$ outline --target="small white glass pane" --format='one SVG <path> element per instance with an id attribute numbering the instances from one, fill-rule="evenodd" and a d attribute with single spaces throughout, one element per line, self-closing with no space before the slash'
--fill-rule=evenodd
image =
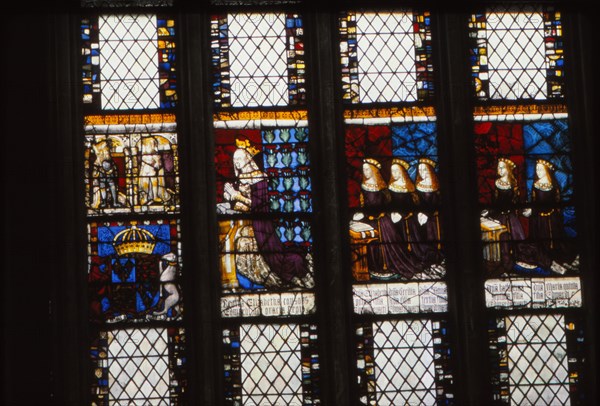
<path id="1" fill-rule="evenodd" d="M 157 20 L 155 15 L 108 15 L 99 17 L 100 76 L 101 98 L 102 109 L 111 110 L 158 108 L 160 104 L 159 85 Z"/>
<path id="2" fill-rule="evenodd" d="M 539 13 L 522 13 L 486 13 L 487 24 L 485 32 L 488 44 L 488 53 L 490 98 L 515 100 L 523 98 L 546 99 L 546 71 L 543 15 Z"/>
<path id="3" fill-rule="evenodd" d="M 109 332 L 108 361 L 109 380 L 108 384 L 110 403 L 117 404 L 130 402 L 134 404 L 148 402 L 155 404 L 165 404 L 169 396 L 169 388 L 170 382 L 168 360 L 167 329 L 132 329 Z"/>
<path id="4" fill-rule="evenodd" d="M 374 355 L 376 368 L 375 369 L 378 404 L 392 405 L 397 404 L 428 404 L 435 403 L 435 376 L 433 342 L 432 333 L 433 329 L 431 320 L 413 320 L 411 321 L 386 321 L 374 323 L 373 328 Z"/>
<path id="5" fill-rule="evenodd" d="M 239 107 L 272 106 L 284 106 L 288 104 L 288 85 L 285 14 L 228 14 L 229 40 L 229 56 L 232 106 Z"/>
<path id="6" fill-rule="evenodd" d="M 564 315 L 529 315 L 527 316 L 509 316 L 506 321 L 507 331 L 507 344 L 510 392 L 512 404 L 540 404 L 549 405 L 554 404 L 569 405 L 569 381 L 567 347 L 564 325 Z"/>
<path id="7" fill-rule="evenodd" d="M 296 404 L 301 405 L 303 397 L 302 392 L 302 371 L 300 347 L 300 326 L 293 324 L 284 325 L 242 325 L 240 329 L 240 352 L 242 392 L 242 404 L 283 404 L 287 405 Z"/>
<path id="8" fill-rule="evenodd" d="M 412 13 L 356 13 L 358 66 L 359 82 L 360 86 L 359 91 L 360 101 L 365 103 L 374 102 L 415 101 L 417 98 L 415 56 L 415 40 Z"/>

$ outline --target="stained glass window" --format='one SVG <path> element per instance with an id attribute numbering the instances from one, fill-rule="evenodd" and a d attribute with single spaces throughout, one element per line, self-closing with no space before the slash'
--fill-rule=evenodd
<path id="1" fill-rule="evenodd" d="M 571 136 L 569 130 L 567 106 L 562 102 L 533 102 L 534 96 L 520 95 L 518 102 L 510 104 L 476 106 L 474 115 L 475 125 L 474 129 L 479 183 L 479 200 L 483 208 L 481 217 L 482 239 L 484 243 L 484 263 L 487 273 L 488 306 L 493 307 L 580 307 L 579 257 L 575 244 L 577 233 L 575 223 L 576 216 L 573 200 L 573 173 L 571 155 Z M 496 25 L 487 26 L 480 14 L 472 17 L 472 37 L 478 39 L 484 29 L 489 38 L 494 38 L 494 47 L 504 46 L 501 37 L 519 38 L 522 46 L 527 47 L 525 38 L 533 37 L 532 43 L 537 43 L 539 35 L 552 45 L 561 39 L 560 13 L 554 11 L 540 10 L 536 13 L 522 12 L 489 12 L 485 15 L 493 20 L 510 21 L 505 35 L 495 33 Z M 496 278 L 509 278 L 512 284 L 519 283 L 525 295 L 518 304 L 494 300 L 496 291 L 502 296 L 502 282 Z M 518 58 L 512 64 L 535 66 L 538 72 L 553 66 L 544 58 L 538 60 L 529 53 L 512 48 Z M 534 30 L 530 25 L 531 20 L 550 21 L 552 29 L 545 29 L 543 24 Z M 552 86 L 545 78 L 539 89 Z M 555 99 L 562 99 L 562 95 L 555 95 Z M 487 68 L 496 68 L 491 62 Z M 473 68 L 477 72 L 478 65 L 474 63 Z M 555 294 L 558 288 L 562 295 Z"/>
<path id="2" fill-rule="evenodd" d="M 216 105 L 220 107 L 278 106 L 301 105 L 305 100 L 305 64 L 302 20 L 297 14 L 231 14 L 216 16 L 212 22 L 212 61 L 215 79 L 213 83 L 214 99 Z"/>
<path id="3" fill-rule="evenodd" d="M 214 131 L 219 257 L 221 280 L 221 316 L 228 320 L 229 327 L 223 331 L 225 370 L 225 399 L 234 403 L 251 404 L 319 404 L 318 378 L 317 327 L 311 320 L 316 311 L 312 225 L 313 195 L 311 166 L 309 121 L 305 100 L 304 28 L 301 15 L 288 13 L 240 14 L 213 15 L 211 23 L 211 40 L 213 69 Z M 251 320 L 255 317 L 271 318 L 267 324 L 257 324 Z M 301 324 L 286 322 L 288 317 L 303 317 Z"/>
<path id="4" fill-rule="evenodd" d="M 175 88 L 175 38 L 174 20 L 163 16 L 151 15 L 113 14 L 87 18 L 82 21 L 81 30 L 82 45 L 83 99 L 84 104 L 100 105 L 103 110 L 151 109 L 173 107 L 177 98 Z"/>
<path id="5" fill-rule="evenodd" d="M 83 122 L 81 141 L 84 146 L 85 205 L 87 210 L 89 319 L 91 323 L 92 404 L 172 404 L 180 402 L 186 386 L 185 332 L 183 328 L 184 304 L 181 283 L 183 265 L 179 216 L 180 194 L 177 120 L 174 109 L 176 100 L 175 20 L 167 16 L 152 14 L 90 14 L 81 21 Z"/>
<path id="6" fill-rule="evenodd" d="M 141 329 L 125 329 L 102 331 L 92 345 L 91 350 L 93 367 L 92 390 L 92 401 L 96 404 L 122 403 L 135 404 L 150 402 L 157 405 L 164 405 L 177 403 L 185 386 L 185 356 L 183 351 L 184 339 L 183 330 L 174 328 L 143 328 Z"/>
<path id="7" fill-rule="evenodd" d="M 92 318 L 98 321 L 112 323 L 120 321 L 176 320 L 181 318 L 183 307 L 178 286 L 181 266 L 181 256 L 179 238 L 179 227 L 175 220 L 167 221 L 158 220 L 139 222 L 135 221 L 121 222 L 116 221 L 99 223 L 93 222 L 89 224 L 88 231 L 90 238 L 89 263 L 90 303 L 92 307 Z"/>
<path id="8" fill-rule="evenodd" d="M 89 216 L 97 216 L 105 214 L 146 213 L 174 213 L 179 211 L 179 158 L 175 116 L 171 114 L 154 114 L 150 115 L 87 116 L 85 130 L 86 134 L 85 169 L 86 193 L 86 204 Z"/>
<path id="9" fill-rule="evenodd" d="M 551 7 L 494 7 L 473 13 L 468 21 L 440 18 L 423 9 L 387 9 L 299 14 L 296 0 L 212 0 L 210 13 L 195 13 L 195 6 L 169 0 L 81 0 L 78 25 L 78 93 L 77 164 L 82 220 L 73 220 L 87 239 L 82 244 L 81 288 L 86 301 L 85 318 L 85 398 L 93 404 L 182 404 L 195 403 L 260 404 L 452 404 L 475 399 L 501 404 L 580 404 L 586 401 L 588 359 L 583 274 L 580 264 L 582 213 L 576 202 L 576 143 L 566 80 L 562 14 Z M 464 80 L 454 68 L 465 65 L 464 54 L 449 55 L 445 35 L 470 41 L 449 47 L 470 53 L 472 87 L 449 92 Z M 474 105 L 457 106 L 441 96 L 469 91 Z M 460 189 L 452 175 L 474 168 L 473 185 Z M 453 212 L 460 198 L 473 203 L 467 214 Z M 467 227 L 452 216 L 471 217 L 476 227 Z M 455 117 L 472 113 L 473 122 Z M 457 151 L 457 144 L 474 148 Z"/>
<path id="10" fill-rule="evenodd" d="M 225 397 L 226 401 L 243 404 L 319 404 L 318 376 L 319 362 L 316 329 L 316 325 L 302 324 L 253 324 L 237 326 L 223 331 L 223 339 L 225 359 L 225 379 L 227 390 Z"/>
<path id="11" fill-rule="evenodd" d="M 568 109 L 565 103 L 563 88 L 564 72 L 561 13 L 550 8 L 494 8 L 480 14 L 473 14 L 469 23 L 471 40 L 472 70 L 476 103 L 474 114 L 474 142 L 476 150 L 483 253 L 486 307 L 506 310 L 545 309 L 544 314 L 506 313 L 495 320 L 490 345 L 496 359 L 494 381 L 498 383 L 497 399 L 504 403 L 567 404 L 577 401 L 577 384 L 570 379 L 572 365 L 581 355 L 567 356 L 577 351 L 575 341 L 566 339 L 575 324 L 565 321 L 566 316 L 560 308 L 582 308 L 582 289 L 579 273 L 579 254 L 576 242 L 577 232 L 574 200 L 572 151 Z"/>
<path id="12" fill-rule="evenodd" d="M 471 54 L 476 96 L 481 99 L 507 100 L 528 99 L 544 100 L 549 99 L 561 99 L 563 95 L 564 61 L 562 41 L 562 27 L 560 13 L 529 8 L 522 8 L 518 10 L 503 10 L 499 9 L 472 15 L 470 23 L 472 43 Z"/>
<path id="13" fill-rule="evenodd" d="M 578 391 L 581 382 L 583 365 L 585 358 L 585 342 L 581 319 L 573 315 L 551 314 L 533 315 L 508 315 L 490 320 L 488 332 L 490 357 L 494 374 L 492 382 L 494 400 L 507 404 L 512 402 L 522 404 L 584 404 L 584 394 Z"/>
<path id="14" fill-rule="evenodd" d="M 360 403 L 364 404 L 431 403 L 452 397 L 452 387 L 441 382 L 452 375 L 448 369 L 449 352 L 445 354 L 442 368 L 435 365 L 433 354 L 447 344 L 447 330 L 439 334 L 440 325 L 445 325 L 443 319 L 422 318 L 427 314 L 445 315 L 448 309 L 448 294 L 445 280 L 446 262 L 443 247 L 443 221 L 440 217 L 441 194 L 439 178 L 440 171 L 437 136 L 436 114 L 433 105 L 433 79 L 430 13 L 408 11 L 393 13 L 344 12 L 338 21 L 341 38 L 340 49 L 344 109 L 347 200 L 350 211 L 349 228 L 353 298 L 357 337 L 357 360 Z M 373 320 L 370 315 L 385 315 L 389 318 L 383 322 Z M 397 319 L 410 314 L 421 319 Z"/>
<path id="15" fill-rule="evenodd" d="M 361 395 L 360 403 L 365 404 L 427 404 L 446 403 L 452 392 L 452 372 L 449 365 L 451 351 L 447 342 L 447 329 L 443 321 L 427 319 L 412 319 L 369 322 L 356 325 L 358 382 Z"/>
<path id="16" fill-rule="evenodd" d="M 429 99 L 433 94 L 433 85 L 431 53 L 431 28 L 428 14 L 415 15 L 408 12 L 398 13 L 346 13 L 340 23 L 340 46 L 344 100 L 351 103 L 402 102 Z"/>

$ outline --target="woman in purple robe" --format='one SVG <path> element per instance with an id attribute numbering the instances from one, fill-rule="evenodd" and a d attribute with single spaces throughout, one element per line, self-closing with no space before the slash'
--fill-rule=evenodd
<path id="1" fill-rule="evenodd" d="M 535 166 L 536 179 L 533 184 L 531 195 L 531 202 L 537 204 L 532 208 L 525 209 L 523 213 L 529 220 L 529 242 L 536 248 L 535 252 L 536 256 L 535 263 L 545 269 L 549 269 L 560 274 L 564 274 L 568 268 L 573 267 L 573 262 L 577 262 L 574 252 L 568 248 L 564 228 L 564 219 L 559 205 L 560 199 L 560 191 L 554 176 L 554 165 L 546 160 L 538 159 Z"/>
<path id="2" fill-rule="evenodd" d="M 443 262 L 443 256 L 441 252 L 441 232 L 438 208 L 441 202 L 438 180 L 434 170 L 436 163 L 428 158 L 421 158 L 418 163 L 416 183 L 415 187 L 419 198 L 419 207 L 417 215 L 417 221 L 419 225 L 418 241 L 421 243 L 415 246 L 419 249 L 418 254 L 422 262 L 425 267 L 433 267 L 435 271 L 444 272 L 440 264 Z"/>
<path id="3" fill-rule="evenodd" d="M 522 244 L 526 237 L 524 230 L 515 207 L 519 202 L 519 198 L 520 194 L 517 180 L 514 174 L 516 164 L 511 160 L 507 158 L 499 158 L 497 164 L 497 178 L 494 183 L 494 191 L 492 197 L 492 201 L 495 207 L 492 209 L 482 211 L 482 218 L 488 217 L 495 220 L 507 228 L 500 236 L 500 251 L 502 267 L 505 269 L 511 269 L 514 265 L 516 261 L 528 261 L 525 252 L 526 245 Z"/>
<path id="4" fill-rule="evenodd" d="M 411 271 L 407 273 L 405 271 L 405 276 L 412 277 L 416 273 L 423 271 L 424 267 L 421 261 L 423 255 L 423 249 L 419 243 L 419 227 L 414 210 L 418 205 L 419 198 L 416 192 L 415 186 L 408 173 L 409 163 L 401 159 L 394 158 L 390 167 L 390 174 L 391 176 L 388 188 L 391 198 L 391 207 L 394 211 L 388 215 L 396 230 L 398 249 L 403 250 L 403 256 L 410 258 Z"/>
<path id="5" fill-rule="evenodd" d="M 381 213 L 388 208 L 390 201 L 390 194 L 386 184 L 380 173 L 381 167 L 379 162 L 371 158 L 366 158 L 363 164 L 363 179 L 361 185 L 361 194 L 360 199 L 362 207 L 370 209 L 365 222 L 377 230 L 380 240 L 367 246 L 367 262 L 371 276 L 380 279 L 387 279 L 400 276 L 406 278 L 412 277 L 417 269 L 415 259 L 409 255 L 402 243 L 402 239 L 395 225 L 388 214 Z"/>
<path id="6" fill-rule="evenodd" d="M 272 219 L 254 218 L 243 223 L 235 233 L 236 257 L 236 271 L 242 274 L 253 282 L 270 287 L 285 286 L 314 287 L 312 272 L 306 253 L 284 246 L 277 234 Z M 224 198 L 229 201 L 233 211 L 256 214 L 269 213 L 268 188 L 267 178 L 252 158 L 259 151 L 251 146 L 248 140 L 235 142 L 238 147 L 233 156 L 234 171 L 237 178 L 236 182 L 232 184 L 228 183 L 224 184 Z"/>
<path id="7" fill-rule="evenodd" d="M 369 225 L 374 229 L 379 240 L 368 243 L 367 248 L 367 263 L 369 272 L 372 277 L 385 279 L 394 276 L 388 270 L 382 254 L 382 249 L 380 244 L 381 238 L 381 233 L 379 221 L 381 216 L 380 211 L 389 203 L 389 195 L 387 191 L 387 186 L 380 173 L 381 165 L 377 160 L 371 158 L 367 158 L 363 160 L 362 171 L 362 178 L 360 194 L 359 198 L 361 207 L 367 209 L 365 213 L 360 212 L 355 214 L 353 219 Z"/>

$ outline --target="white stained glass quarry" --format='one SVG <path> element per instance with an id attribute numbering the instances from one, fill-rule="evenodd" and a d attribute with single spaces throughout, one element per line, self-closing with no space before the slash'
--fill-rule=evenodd
<path id="1" fill-rule="evenodd" d="M 300 328 L 297 324 L 274 325 L 261 325 L 241 325 L 240 330 L 240 351 L 242 391 L 242 404 L 247 405 L 303 405 L 300 343 Z"/>
<path id="2" fill-rule="evenodd" d="M 412 13 L 356 13 L 359 90 L 360 101 L 364 103 L 377 102 L 389 102 L 412 101 L 417 100 L 415 53 L 415 41 L 420 41 L 419 37 L 414 35 Z"/>
<path id="3" fill-rule="evenodd" d="M 373 323 L 373 333 L 376 383 L 377 391 L 377 405 L 429 405 L 436 403 L 435 384 L 434 353 L 433 347 L 432 326 L 431 320 L 410 320 L 408 321 L 385 321 Z"/>
<path id="4" fill-rule="evenodd" d="M 510 316 L 506 318 L 507 334 L 507 344 L 510 390 L 512 404 L 549 405 L 570 405 L 569 392 L 569 380 L 567 348 L 564 326 L 564 315 L 529 315 L 527 316 Z"/>
<path id="5" fill-rule="evenodd" d="M 543 17 L 541 13 L 531 13 L 522 12 L 518 13 L 486 13 L 487 24 L 485 34 L 487 39 L 490 95 L 490 99 L 538 99 L 542 100 L 547 98 L 546 81 L 546 67 Z"/>
<path id="6" fill-rule="evenodd" d="M 134 329 L 113 331 L 108 333 L 109 347 L 108 345 L 109 397 L 111 404 L 152 404 L 160 405 L 169 403 L 169 384 L 170 386 L 167 335 L 167 329 L 151 329 Z"/>
<path id="7" fill-rule="evenodd" d="M 284 106 L 288 105 L 288 79 L 285 20 L 285 14 L 228 14 L 231 103 L 233 107 Z"/>
<path id="8" fill-rule="evenodd" d="M 157 19 L 155 15 L 110 15 L 99 17 L 100 76 L 102 109 L 113 110 L 160 108 Z"/>

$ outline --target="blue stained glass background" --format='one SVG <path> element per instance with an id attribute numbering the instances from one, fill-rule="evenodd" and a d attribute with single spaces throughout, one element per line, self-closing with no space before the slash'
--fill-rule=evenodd
<path id="1" fill-rule="evenodd" d="M 400 125 L 395 125 L 391 127 L 392 137 L 392 148 L 394 156 L 437 156 L 438 152 L 437 147 L 437 130 L 435 122 L 425 122 L 423 123 L 415 123 Z"/>
<path id="2" fill-rule="evenodd" d="M 391 126 L 392 140 L 392 152 L 394 157 L 398 157 L 404 159 L 411 165 L 408 171 L 410 178 L 416 180 L 417 164 L 418 158 L 426 157 L 436 161 L 438 152 L 437 145 L 437 127 L 435 122 L 425 122 L 423 123 L 414 123 Z"/>
<path id="3" fill-rule="evenodd" d="M 111 256 L 116 254 L 113 244 L 114 237 L 120 232 L 128 228 L 132 228 L 129 226 L 98 226 L 98 255 L 101 257 Z M 166 224 L 167 225 L 137 225 L 138 228 L 146 230 L 152 234 L 156 240 L 156 244 L 152 254 L 164 255 L 172 251 L 170 243 L 170 225 Z"/>
<path id="4" fill-rule="evenodd" d="M 554 174 L 560 189 L 562 201 L 567 201 L 572 198 L 573 190 L 573 169 L 571 160 L 569 156 L 571 149 L 569 137 L 568 123 L 566 119 L 558 119 L 528 123 L 523 125 L 523 144 L 526 157 L 525 164 L 527 191 L 530 196 L 535 176 L 535 168 L 537 159 L 543 159 L 552 163 L 556 168 Z"/>

